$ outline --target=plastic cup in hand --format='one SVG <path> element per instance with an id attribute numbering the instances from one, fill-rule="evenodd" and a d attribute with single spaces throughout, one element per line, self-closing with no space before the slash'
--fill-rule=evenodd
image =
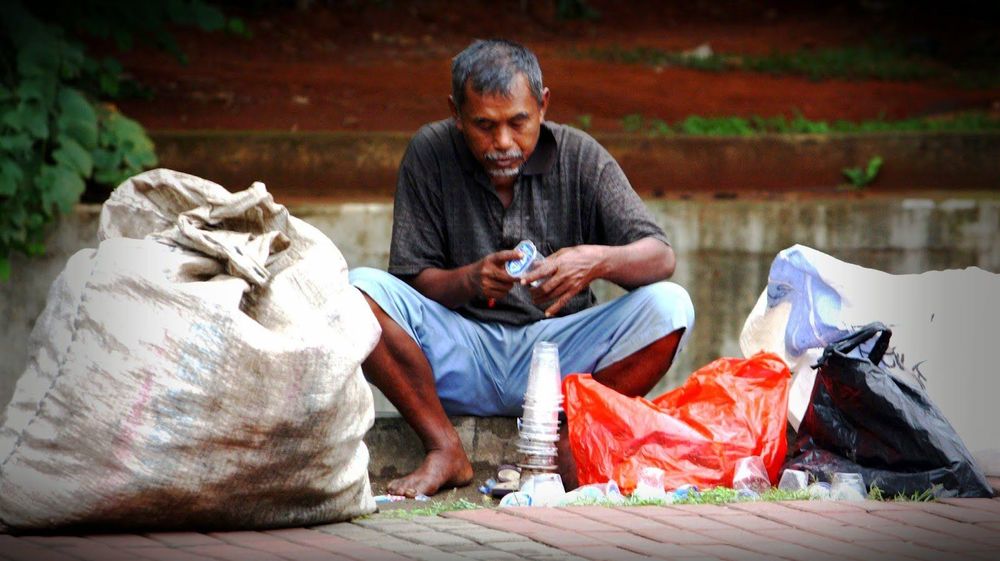
<path id="1" fill-rule="evenodd" d="M 794 491 L 805 490 L 808 485 L 808 474 L 803 471 L 790 469 L 786 469 L 781 476 L 778 487 L 781 491 Z"/>
<path id="2" fill-rule="evenodd" d="M 770 481 L 765 467 L 759 456 L 748 456 L 738 460 L 734 471 L 733 484 L 733 488 L 737 490 L 746 489 L 758 493 L 762 493 L 770 489 Z"/>
<path id="3" fill-rule="evenodd" d="M 839 472 L 834 474 L 832 479 L 831 496 L 834 500 L 848 500 L 861 501 L 866 499 L 868 494 L 862 474 L 856 473 L 849 473 Z"/>
<path id="4" fill-rule="evenodd" d="M 506 271 L 513 277 L 519 278 L 525 276 L 539 267 L 545 260 L 544 256 L 539 253 L 536 247 L 530 240 L 522 240 L 515 246 L 515 250 L 521 252 L 521 258 L 509 261 L 505 265 Z M 536 287 L 542 283 L 546 279 L 539 279 L 530 283 L 531 287 Z"/>

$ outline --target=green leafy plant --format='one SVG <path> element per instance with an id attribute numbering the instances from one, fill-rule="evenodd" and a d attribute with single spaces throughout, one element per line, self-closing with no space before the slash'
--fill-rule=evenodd
<path id="1" fill-rule="evenodd" d="M 556 5 L 556 15 L 559 20 L 596 20 L 600 18 L 600 12 L 595 9 L 584 0 L 557 0 Z"/>
<path id="2" fill-rule="evenodd" d="M 967 112 L 944 119 L 920 118 L 897 120 L 886 120 L 882 118 L 858 122 L 839 120 L 833 122 L 809 120 L 796 110 L 790 119 L 782 115 L 770 117 L 754 116 L 745 117 L 731 116 L 709 117 L 691 115 L 672 125 L 660 119 L 654 118 L 646 119 L 640 114 L 627 115 L 622 120 L 622 128 L 627 132 L 642 132 L 652 136 L 664 136 L 672 134 L 747 136 L 759 134 L 813 134 L 891 132 L 991 132 L 1000 131 L 1000 119 L 981 111 Z"/>
<path id="3" fill-rule="evenodd" d="M 874 44 L 870 45 L 817 49 L 804 49 L 788 53 L 775 52 L 765 55 L 740 57 L 739 67 L 755 72 L 776 75 L 800 75 L 816 81 L 835 78 L 852 80 L 875 79 L 891 81 L 912 81 L 932 78 L 938 74 L 937 69 L 927 62 L 911 56 L 899 49 Z"/>
<path id="4" fill-rule="evenodd" d="M 637 132 L 642 129 L 644 120 L 642 115 L 638 113 L 632 113 L 624 116 L 621 121 L 624 132 Z"/>
<path id="5" fill-rule="evenodd" d="M 576 122 L 572 125 L 581 130 L 588 131 L 592 128 L 592 115 L 588 114 L 582 114 L 577 117 Z"/>
<path id="6" fill-rule="evenodd" d="M 943 489 L 943 485 L 935 484 L 929 489 L 922 491 L 917 491 L 910 494 L 901 493 L 897 493 L 891 500 L 895 502 L 930 502 L 935 501 L 939 492 Z M 869 490 L 868 500 L 885 501 L 889 500 L 885 495 L 882 489 L 876 485 L 872 485 Z"/>
<path id="7" fill-rule="evenodd" d="M 119 47 L 130 48 L 133 34 L 145 30 L 162 46 L 180 53 L 165 27 L 170 23 L 197 25 L 206 31 L 227 27 L 234 32 L 247 32 L 242 22 L 227 21 L 218 9 L 198 0 L 180 0 L 144 5 L 141 10 L 130 2 L 94 1 L 44 3 L 30 11 L 18 2 L 7 2 L 0 25 L 0 211 L 0 280 L 6 280 L 11 273 L 10 256 L 16 251 L 33 257 L 44 253 L 47 228 L 61 213 L 69 213 L 85 191 L 88 181 L 113 187 L 128 177 L 156 164 L 155 147 L 140 125 L 100 99 L 113 99 L 130 89 L 121 77 L 122 66 L 113 59 L 98 60 L 87 55 L 84 45 L 68 36 L 67 29 L 80 29 L 97 37 L 112 38 Z"/>
<path id="8" fill-rule="evenodd" d="M 842 172 L 849 182 L 852 189 L 860 189 L 866 187 L 874 181 L 878 174 L 883 163 L 881 156 L 875 156 L 869 160 L 868 164 L 864 167 L 844 168 Z"/>
<path id="9" fill-rule="evenodd" d="M 650 119 L 647 124 L 647 134 L 652 137 L 667 136 L 675 133 L 668 123 L 660 119 Z"/>
<path id="10" fill-rule="evenodd" d="M 679 123 L 678 129 L 687 134 L 698 135 L 724 135 L 747 136 L 751 135 L 755 133 L 748 120 L 738 117 L 726 117 L 720 118 L 702 117 L 694 115 L 688 117 Z"/>

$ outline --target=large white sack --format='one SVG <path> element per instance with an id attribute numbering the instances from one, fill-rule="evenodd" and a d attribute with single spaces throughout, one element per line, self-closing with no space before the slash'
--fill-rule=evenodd
<path id="1" fill-rule="evenodd" d="M 919 274 L 895 275 L 847 263 L 809 247 L 796 245 L 780 252 L 772 263 L 767 286 L 748 317 L 740 337 L 740 348 L 746 357 L 762 349 L 783 356 L 794 374 L 789 400 L 789 421 L 797 429 L 808 404 L 816 374 L 811 367 L 822 352 L 822 348 L 855 328 L 878 320 L 892 329 L 891 345 L 881 365 L 899 379 L 924 387 L 930 398 L 943 412 L 987 475 L 1000 475 L 1000 441 L 995 428 L 1000 425 L 1000 373 L 996 368 L 1000 351 L 997 335 L 1000 324 L 1000 276 L 974 267 L 958 270 L 931 271 Z"/>
<path id="2" fill-rule="evenodd" d="M 102 208 L 98 248 L 76 253 L 50 289 L 47 304 L 32 333 L 29 365 L 18 383 L 0 429 L 0 521 L 14 528 L 33 529 L 72 525 L 109 525 L 125 528 L 261 528 L 327 522 L 373 512 L 375 507 L 368 479 L 368 453 L 362 439 L 374 420 L 373 398 L 359 366 L 379 338 L 379 327 L 362 295 L 347 283 L 347 265 L 335 245 L 316 229 L 288 214 L 257 182 L 247 191 L 232 194 L 207 180 L 167 170 L 154 170 L 125 181 Z"/>

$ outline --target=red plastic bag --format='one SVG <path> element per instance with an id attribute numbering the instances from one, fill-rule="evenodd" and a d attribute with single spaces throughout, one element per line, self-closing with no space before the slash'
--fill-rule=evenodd
<path id="1" fill-rule="evenodd" d="M 581 485 L 615 480 L 624 492 L 632 492 L 642 467 L 654 466 L 665 470 L 665 488 L 673 489 L 685 484 L 694 484 L 702 488 L 731 485 L 736 461 L 747 456 L 761 456 L 773 484 L 785 458 L 787 444 L 785 434 L 790 373 L 788 367 L 776 354 L 760 353 L 748 359 L 721 358 L 696 371 L 683 385 L 653 400 L 627 397 L 597 382 L 588 374 L 571 375 L 564 380 L 569 438 Z"/>

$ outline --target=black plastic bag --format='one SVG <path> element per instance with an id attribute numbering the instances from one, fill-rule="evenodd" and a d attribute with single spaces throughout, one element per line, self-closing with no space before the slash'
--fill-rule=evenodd
<path id="1" fill-rule="evenodd" d="M 854 472 L 862 474 L 868 487 L 877 486 L 887 498 L 900 494 L 911 495 L 933 490 L 936 497 L 992 497 L 994 492 L 983 474 L 976 466 L 972 456 L 951 425 L 922 389 L 896 378 L 878 366 L 888 346 L 891 331 L 880 323 L 873 323 L 826 347 L 816 366 L 818 370 L 809 405 L 784 467 L 808 472 L 821 481 L 829 481 L 835 472 Z M 866 358 L 848 357 L 848 353 L 881 333 Z"/>

